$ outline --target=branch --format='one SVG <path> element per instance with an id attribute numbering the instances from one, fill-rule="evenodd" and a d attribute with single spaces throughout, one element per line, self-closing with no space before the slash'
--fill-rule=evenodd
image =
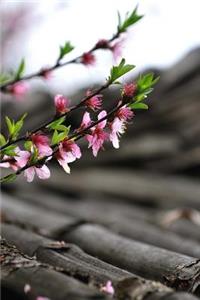
<path id="1" fill-rule="evenodd" d="M 40 70 L 31 74 L 18 78 L 8 81 L 0 86 L 0 91 L 5 92 L 6 92 L 8 87 L 21 81 L 24 81 L 32 79 L 32 78 L 41 77 L 43 76 L 44 70 L 42 69 L 40 69 Z M 45 70 L 49 72 L 54 70 L 65 66 L 71 64 L 75 63 L 79 63 L 79 61 L 82 57 L 84 53 L 82 55 L 78 56 L 75 58 L 66 62 L 61 63 L 59 58 L 53 66 L 47 68 L 47 70 Z M 86 52 L 91 54 L 94 52 L 99 49 L 106 49 L 105 47 L 100 45 L 96 44 L 88 51 Z M 122 34 L 119 32 L 117 32 L 113 37 L 108 40 L 107 41 L 108 44 L 112 42 L 120 36 Z M 108 47 L 107 49 L 109 49 Z"/>

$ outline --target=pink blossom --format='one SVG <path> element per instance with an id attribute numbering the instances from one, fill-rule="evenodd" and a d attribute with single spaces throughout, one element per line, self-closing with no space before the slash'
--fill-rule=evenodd
<path id="1" fill-rule="evenodd" d="M 31 286 L 29 284 L 25 284 L 24 289 L 24 293 L 26 294 L 31 291 Z"/>
<path id="2" fill-rule="evenodd" d="M 125 122 L 116 117 L 111 124 L 111 133 L 109 134 L 109 138 L 112 143 L 114 148 L 118 149 L 119 147 L 119 139 L 120 135 L 124 133 L 125 131 Z"/>
<path id="3" fill-rule="evenodd" d="M 101 286 L 101 291 L 105 292 L 109 294 L 114 295 L 114 288 L 111 281 L 109 281 L 111 280 L 107 281 L 106 285 L 102 287 Z"/>
<path id="4" fill-rule="evenodd" d="M 27 151 L 21 151 L 19 147 L 16 147 L 15 150 L 16 156 L 12 157 L 5 155 L 3 158 L 3 160 L 9 160 L 9 161 L 2 163 L 0 163 L 0 167 L 7 168 L 11 168 L 15 171 L 16 171 L 20 168 L 23 168 L 27 163 L 30 156 L 30 153 Z"/>
<path id="5" fill-rule="evenodd" d="M 60 143 L 59 148 L 56 154 L 56 158 L 57 158 L 59 164 L 62 166 L 66 173 L 70 174 L 70 168 L 68 164 L 75 161 L 76 159 L 80 159 L 81 155 L 81 151 L 78 145 L 74 142 L 69 140 L 65 140 Z"/>
<path id="6" fill-rule="evenodd" d="M 9 89 L 10 93 L 11 93 L 18 98 L 22 97 L 23 96 L 27 93 L 28 89 L 28 87 L 26 83 L 22 81 L 18 81 L 20 82 L 17 82 L 10 86 Z"/>
<path id="7" fill-rule="evenodd" d="M 108 40 L 104 39 L 100 39 L 96 44 L 96 46 L 94 47 L 104 49 L 109 49 L 110 47 Z"/>
<path id="8" fill-rule="evenodd" d="M 125 106 L 122 107 L 117 111 L 116 116 L 117 117 L 121 120 L 126 121 L 131 120 L 133 118 L 134 114 L 134 113 L 130 108 L 125 105 Z"/>
<path id="9" fill-rule="evenodd" d="M 92 147 L 93 155 L 96 157 L 98 153 L 98 152 L 103 146 L 104 141 L 107 139 L 107 133 L 102 130 L 105 128 L 107 121 L 108 120 L 103 120 L 103 121 L 99 123 L 95 126 L 91 128 L 91 134 L 87 134 L 86 137 L 87 141 L 88 139 L 89 144 L 88 148 Z M 101 111 L 98 116 L 98 121 L 107 115 L 107 112 L 105 111 Z"/>
<path id="10" fill-rule="evenodd" d="M 49 298 L 41 296 L 39 296 L 35 298 L 37 299 L 35 300 L 51 300 Z"/>
<path id="11" fill-rule="evenodd" d="M 70 102 L 68 98 L 66 98 L 62 95 L 56 95 L 54 99 L 54 103 L 56 108 L 56 113 L 58 114 L 62 114 L 68 111 L 69 111 L 69 104 Z"/>
<path id="12" fill-rule="evenodd" d="M 135 83 L 131 83 L 129 84 L 125 84 L 123 87 L 123 94 L 128 97 L 133 97 L 137 87 Z"/>
<path id="13" fill-rule="evenodd" d="M 82 130 L 86 128 L 91 125 L 91 121 L 90 114 L 89 112 L 85 112 L 83 116 L 83 117 L 79 130 Z"/>
<path id="14" fill-rule="evenodd" d="M 34 178 L 35 174 L 41 179 L 48 179 L 50 176 L 50 172 L 49 168 L 45 165 L 41 166 L 43 167 L 38 167 L 34 166 L 30 167 L 24 171 L 24 175 L 27 180 L 27 182 L 32 182 Z"/>
<path id="15" fill-rule="evenodd" d="M 123 56 L 122 55 L 122 47 L 123 49 L 122 44 L 123 43 L 122 40 L 120 40 L 116 42 L 111 46 L 110 47 L 111 52 L 112 51 L 115 62 L 119 57 Z"/>
<path id="16" fill-rule="evenodd" d="M 47 156 L 51 155 L 53 151 L 52 150 L 50 146 L 49 145 L 49 141 L 48 137 L 42 134 L 32 134 L 31 139 L 34 145 L 35 145 L 38 150 L 39 154 L 40 157 Z"/>
<path id="17" fill-rule="evenodd" d="M 89 53 L 91 52 L 87 52 L 83 54 L 81 58 L 81 62 L 86 65 L 94 65 L 96 61 L 96 59 L 94 55 L 95 54 Z"/>
<path id="18" fill-rule="evenodd" d="M 88 107 L 95 111 L 95 110 L 99 110 L 101 108 L 102 104 L 102 95 L 100 94 L 93 96 L 87 100 L 86 101 L 85 103 L 87 107 Z M 89 89 L 86 94 L 86 96 L 90 96 L 91 95 L 91 91 Z"/>

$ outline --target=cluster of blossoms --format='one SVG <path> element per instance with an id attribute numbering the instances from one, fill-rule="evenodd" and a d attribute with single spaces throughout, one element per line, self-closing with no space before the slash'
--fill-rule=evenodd
<path id="1" fill-rule="evenodd" d="M 88 148 L 92 148 L 92 154 L 96 157 L 100 149 L 103 149 L 104 141 L 110 141 L 114 148 L 119 148 L 119 136 L 125 132 L 127 122 L 133 118 L 134 114 L 130 108 L 120 100 L 115 110 L 112 114 L 106 112 L 105 110 L 101 110 L 102 104 L 102 100 L 103 96 L 100 94 L 93 95 L 92 91 L 88 90 L 86 94 L 86 100 L 83 101 L 83 106 L 85 106 L 86 110 L 83 116 L 80 126 L 74 131 L 73 138 L 67 136 L 57 144 L 55 148 L 51 143 L 49 136 L 41 132 L 32 133 L 29 139 L 30 145 L 29 150 L 21 150 L 18 145 L 15 149 L 15 156 L 4 155 L 2 162 L 0 163 L 0 167 L 13 169 L 16 173 L 19 170 L 24 168 L 24 175 L 28 182 L 32 182 L 34 178 L 35 174 L 41 179 L 46 179 L 50 177 L 50 171 L 46 164 L 50 159 L 55 158 L 66 173 L 70 174 L 70 169 L 69 164 L 82 157 L 82 153 L 80 148 L 76 142 L 76 137 L 84 137 L 88 143 Z M 56 95 L 54 99 L 55 110 L 57 118 L 70 111 L 69 100 L 62 95 Z M 128 85 L 124 85 L 122 93 L 123 97 L 132 97 L 135 91 L 135 86 L 133 83 Z M 90 114 L 87 110 L 88 108 L 96 112 L 100 110 L 96 121 L 92 121 Z M 37 157 L 36 163 L 32 165 L 32 156 Z"/>

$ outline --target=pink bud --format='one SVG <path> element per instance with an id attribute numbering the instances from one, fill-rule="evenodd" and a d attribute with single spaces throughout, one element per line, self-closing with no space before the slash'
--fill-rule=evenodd
<path id="1" fill-rule="evenodd" d="M 109 49 L 110 47 L 109 42 L 105 39 L 100 39 L 97 43 L 95 47 L 98 48 L 105 49 Z"/>
<path id="2" fill-rule="evenodd" d="M 81 58 L 81 62 L 85 65 L 94 65 L 96 61 L 96 59 L 94 55 L 95 54 L 93 54 L 89 52 L 85 53 L 84 53 Z"/>
<path id="3" fill-rule="evenodd" d="M 54 99 L 54 103 L 56 108 L 56 113 L 58 114 L 62 114 L 68 111 L 69 111 L 68 105 L 69 107 L 69 102 L 70 102 L 68 98 L 66 98 L 62 95 L 56 95 Z"/>
<path id="4" fill-rule="evenodd" d="M 17 82 L 10 86 L 8 90 L 9 90 L 9 92 L 13 94 L 15 96 L 19 98 L 22 96 L 23 96 L 27 93 L 28 89 L 28 87 L 26 83 L 22 81 L 18 82 Z"/>
<path id="5" fill-rule="evenodd" d="M 125 96 L 129 97 L 133 97 L 137 87 L 135 83 L 131 83 L 129 84 L 125 84 L 123 87 L 123 92 Z"/>

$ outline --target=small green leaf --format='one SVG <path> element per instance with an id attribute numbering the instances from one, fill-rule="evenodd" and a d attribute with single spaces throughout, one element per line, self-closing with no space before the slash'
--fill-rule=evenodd
<path id="1" fill-rule="evenodd" d="M 133 65 L 125 64 L 125 59 L 123 58 L 119 64 L 118 66 L 113 66 L 111 70 L 110 75 L 108 79 L 108 80 L 110 83 L 114 83 L 117 79 L 130 71 L 134 68 L 136 67 Z"/>
<path id="2" fill-rule="evenodd" d="M 134 98 L 136 102 L 140 102 L 146 98 L 148 94 L 150 94 L 153 90 L 153 86 L 158 82 L 159 78 L 160 77 L 154 78 L 154 73 L 147 73 L 149 74 L 141 75 L 140 74 L 139 80 L 138 78 L 136 85 L 137 83 L 137 88 L 136 93 L 134 97 Z"/>
<path id="3" fill-rule="evenodd" d="M 31 150 L 33 146 L 33 145 L 32 141 L 27 141 L 24 143 L 24 147 L 27 151 L 31 151 Z"/>
<path id="4" fill-rule="evenodd" d="M 18 80 L 21 78 L 25 70 L 25 62 L 24 57 L 21 61 L 21 62 L 15 74 L 15 79 Z"/>
<path id="5" fill-rule="evenodd" d="M 15 153 L 16 145 L 11 145 L 5 148 L 6 149 L 1 150 L 2 154 L 5 155 L 11 156 L 14 157 L 12 156 L 17 156 L 16 151 Z"/>
<path id="6" fill-rule="evenodd" d="M 63 45 L 65 46 L 60 46 L 60 52 L 58 60 L 59 62 L 63 57 L 74 49 L 74 45 L 73 47 L 70 42 L 67 42 Z"/>
<path id="7" fill-rule="evenodd" d="M 33 164 L 37 162 L 39 157 L 39 152 L 37 148 L 38 147 L 33 146 L 32 149 L 32 154 L 30 159 L 30 163 Z"/>
<path id="8" fill-rule="evenodd" d="M 59 132 L 56 130 L 55 130 L 53 135 L 52 138 L 52 145 L 56 145 L 58 144 L 66 138 L 67 136 L 66 132 L 57 133 Z"/>
<path id="9" fill-rule="evenodd" d="M 14 131 L 12 135 L 12 140 L 15 140 L 19 134 L 20 131 L 23 126 L 24 122 L 25 117 L 26 119 L 27 113 L 23 114 L 19 121 L 18 120 L 14 126 Z"/>
<path id="10" fill-rule="evenodd" d="M 66 117 L 67 116 L 62 116 L 64 117 L 61 117 L 58 119 L 50 123 L 50 124 L 46 127 L 54 130 L 58 130 L 56 129 L 65 121 Z"/>
<path id="11" fill-rule="evenodd" d="M 0 133 L 0 146 L 2 146 L 6 144 L 6 140 L 3 134 Z"/>
<path id="12" fill-rule="evenodd" d="M 9 134 L 11 137 L 14 131 L 14 124 L 13 120 L 11 120 L 7 115 L 5 118 L 8 129 Z"/>
<path id="13" fill-rule="evenodd" d="M 132 109 L 143 109 L 147 110 L 148 109 L 148 105 L 144 103 L 133 103 L 128 106 Z"/>
<path id="14" fill-rule="evenodd" d="M 10 174 L 2 178 L 0 178 L 0 183 L 10 183 L 14 181 L 17 177 L 17 175 L 15 174 Z"/>
<path id="15" fill-rule="evenodd" d="M 133 13 L 127 14 L 127 15 L 123 23 L 121 20 L 121 18 L 119 14 L 118 15 L 118 33 L 120 33 L 125 32 L 128 28 L 129 27 L 137 22 L 142 18 L 143 18 L 143 15 L 138 15 L 137 12 L 137 7 L 131 12 Z"/>
<path id="16" fill-rule="evenodd" d="M 7 74 L 0 74 L 0 84 L 4 84 L 5 83 L 11 79 L 9 75 Z"/>

